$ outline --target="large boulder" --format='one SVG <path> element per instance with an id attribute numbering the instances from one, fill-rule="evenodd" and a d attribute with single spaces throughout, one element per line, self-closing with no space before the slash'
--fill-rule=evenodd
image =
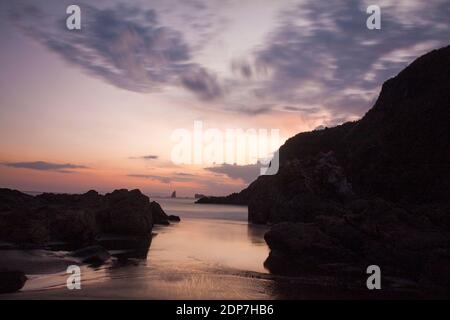
<path id="1" fill-rule="evenodd" d="M 50 236 L 47 216 L 45 212 L 39 210 L 32 207 L 28 208 L 22 208 L 9 208 L 4 211 L 0 211 L 0 240 L 21 244 L 41 244 L 50 240 Z"/>
<path id="2" fill-rule="evenodd" d="M 105 195 L 104 198 L 106 204 L 104 208 L 97 213 L 97 221 L 102 232 L 126 235 L 134 235 L 146 237 L 150 237 L 153 224 L 152 212 L 149 198 L 136 189 L 136 190 L 129 191 L 125 189 L 121 189 Z"/>
<path id="3" fill-rule="evenodd" d="M 450 287 L 449 283 L 444 279 L 450 269 L 450 262 L 448 250 L 450 246 L 450 233 L 441 226 L 436 225 L 425 215 L 418 215 L 416 211 L 379 199 L 354 201 L 344 209 L 347 213 L 340 215 L 318 215 L 311 223 L 299 223 L 285 222 L 274 225 L 265 235 L 265 239 L 271 250 L 265 265 L 271 272 L 280 274 L 297 275 L 324 273 L 334 275 L 341 279 L 348 276 L 348 269 L 359 270 L 356 280 L 360 279 L 366 267 L 373 264 L 380 266 L 384 276 L 406 278 L 425 286 Z"/>
<path id="4" fill-rule="evenodd" d="M 169 225 L 170 224 L 168 218 L 167 214 L 166 214 L 158 203 L 154 201 L 153 200 L 150 204 L 152 213 L 153 220 L 155 224 L 165 225 Z"/>
<path id="5" fill-rule="evenodd" d="M 317 215 L 331 215 L 340 214 L 342 210 L 338 204 L 344 201 L 352 199 L 354 195 L 352 188 L 346 177 L 333 152 L 321 153 L 313 157 L 308 157 L 304 159 L 288 161 L 275 177 L 260 177 L 248 188 L 253 193 L 248 205 L 249 221 L 255 223 L 274 223 L 282 221 L 309 222 Z"/>
<path id="6" fill-rule="evenodd" d="M 288 223 L 284 222 L 273 226 L 265 235 L 264 237 L 271 251 L 270 257 L 266 260 L 265 265 L 269 270 L 276 273 L 295 274 L 301 274 L 305 272 L 316 272 L 320 271 L 320 265 L 330 263 L 341 263 L 353 261 L 355 258 L 350 250 L 342 246 L 340 242 L 326 234 L 314 223 Z"/>
<path id="7" fill-rule="evenodd" d="M 164 221 L 177 219 L 177 217 L 168 217 L 156 202 L 150 203 L 150 199 L 138 190 L 129 191 L 124 189 L 115 191 L 103 196 L 94 191 L 90 191 L 84 194 L 53 194 L 47 193 L 34 197 L 10 189 L 0 189 L 0 240 L 11 243 L 29 247 L 33 245 L 51 247 L 51 243 L 66 243 L 69 250 L 85 247 L 97 243 L 97 238 L 103 234 L 109 234 L 117 237 L 126 236 L 142 239 L 144 243 L 149 243 L 153 224 L 153 216 Z"/>
<path id="8" fill-rule="evenodd" d="M 50 238 L 54 241 L 60 241 L 71 244 L 75 248 L 81 247 L 89 244 L 93 242 L 98 231 L 98 228 L 95 213 L 94 211 L 88 209 L 74 208 L 56 208 L 48 207 L 40 209 L 46 211 L 49 216 L 49 224 Z"/>
<path id="9" fill-rule="evenodd" d="M 155 224 L 165 225 L 169 225 L 171 221 L 175 222 L 179 222 L 180 220 L 181 219 L 177 216 L 173 215 L 167 215 L 158 203 L 154 201 L 153 200 L 150 204 L 153 220 Z"/>

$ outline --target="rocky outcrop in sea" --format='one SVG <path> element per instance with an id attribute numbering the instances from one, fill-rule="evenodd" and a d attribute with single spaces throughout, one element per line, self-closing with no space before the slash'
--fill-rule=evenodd
<path id="1" fill-rule="evenodd" d="M 135 258 L 146 258 L 151 241 L 153 224 L 160 224 L 167 225 L 171 221 L 179 221 L 179 217 L 166 215 L 159 204 L 137 190 L 116 190 L 103 196 L 94 190 L 83 194 L 58 194 L 44 193 L 35 197 L 15 190 L 5 189 L 0 189 L 0 250 L 25 250 L 32 249 L 73 251 L 71 256 L 83 263 L 103 263 L 110 258 L 109 249 L 118 252 L 116 256 L 120 259 Z M 16 275 L 16 280 L 8 282 L 0 281 L 0 291 L 23 286 L 22 270 L 11 270 L 3 263 L 0 267 L 0 279 L 8 278 L 8 274 Z"/>

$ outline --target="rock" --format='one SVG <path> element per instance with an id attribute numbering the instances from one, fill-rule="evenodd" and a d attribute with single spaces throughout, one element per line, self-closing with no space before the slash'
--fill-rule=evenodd
<path id="1" fill-rule="evenodd" d="M 269 269 L 276 270 L 284 269 L 283 265 L 294 257 L 295 269 L 300 273 L 305 271 L 312 272 L 317 272 L 319 265 L 331 262 L 348 262 L 354 260 L 352 253 L 344 247 L 337 241 L 320 230 L 316 224 L 310 223 L 288 223 L 284 222 L 273 226 L 265 235 L 264 237 L 271 250 L 271 254 L 265 264 Z M 281 265 L 281 267 L 276 266 Z"/>
<path id="2" fill-rule="evenodd" d="M 125 189 L 121 189 L 105 195 L 104 200 L 106 204 L 106 207 L 98 212 L 96 216 L 101 232 L 123 235 L 132 235 L 146 237 L 150 237 L 153 224 L 152 212 L 149 198 L 141 193 L 139 190 L 133 190 L 129 191 Z"/>
<path id="3" fill-rule="evenodd" d="M 180 220 L 181 219 L 177 216 L 173 215 L 168 216 L 157 202 L 153 201 L 150 204 L 154 223 L 157 224 L 164 225 L 168 225 L 171 223 L 168 221 L 174 221 L 179 222 Z"/>
<path id="4" fill-rule="evenodd" d="M 79 259 L 82 263 L 95 264 L 102 264 L 110 259 L 110 255 L 108 251 L 104 248 L 100 246 L 96 245 L 97 246 L 91 246 L 77 250 L 72 253 L 72 256 Z"/>
<path id="5" fill-rule="evenodd" d="M 315 156 L 307 157 L 300 160 L 296 159 L 284 163 L 276 176 L 261 176 L 246 189 L 238 194 L 233 194 L 226 197 L 210 197 L 199 199 L 197 203 L 239 204 L 248 203 L 248 218 L 251 223 L 276 223 L 282 221 L 301 221 L 306 222 L 311 221 L 315 215 L 338 214 L 342 209 L 335 204 L 352 198 L 354 195 L 351 184 L 347 180 L 344 170 L 339 164 L 334 152 L 320 153 Z"/>
<path id="6" fill-rule="evenodd" d="M 321 130 L 300 133 L 289 139 L 279 149 L 280 165 L 277 175 L 259 177 L 242 191 L 225 197 L 201 198 L 198 203 L 248 203 L 249 222 L 275 224 L 265 237 L 271 251 L 266 264 L 272 272 L 283 272 L 287 269 L 302 270 L 309 265 L 316 272 L 325 266 L 327 270 L 334 269 L 363 270 L 370 264 L 378 264 L 383 271 L 383 275 L 394 278 L 404 278 L 432 286 L 443 286 L 450 291 L 450 284 L 446 279 L 450 266 L 447 250 L 450 246 L 450 118 L 450 45 L 421 56 L 395 77 L 386 81 L 375 104 L 360 120 Z"/>
<path id="7" fill-rule="evenodd" d="M 239 192 L 241 193 L 234 193 L 230 195 L 225 197 L 205 196 L 198 199 L 195 203 L 200 204 L 220 204 L 241 205 L 247 205 L 248 203 L 248 199 L 244 191 Z"/>
<path id="8" fill-rule="evenodd" d="M 171 223 L 169 223 L 167 214 L 163 211 L 161 207 L 157 202 L 153 201 L 152 201 L 150 205 L 154 223 L 157 224 L 164 225 L 168 225 Z"/>
<path id="9" fill-rule="evenodd" d="M 241 203 L 249 205 L 249 220 L 256 223 L 270 222 L 273 201 L 281 197 L 288 200 L 299 194 L 310 193 L 326 200 L 348 201 L 354 198 L 368 199 L 377 197 L 392 202 L 402 202 L 417 205 L 438 203 L 442 205 L 450 203 L 450 137 L 450 114 L 448 89 L 450 84 L 450 45 L 426 54 L 415 61 L 395 77 L 385 82 L 375 104 L 362 119 L 326 129 L 300 133 L 289 139 L 279 148 L 280 166 L 277 175 L 260 177 L 239 193 L 223 197 L 212 197 L 199 199 L 198 203 Z M 404 91 L 409 93 L 405 99 Z"/>
<path id="10" fill-rule="evenodd" d="M 18 191 L 4 188 L 0 188 L 0 212 L 3 212 L 18 208 L 29 208 L 35 206 L 35 197 L 31 196 Z"/>
<path id="11" fill-rule="evenodd" d="M 99 194 L 93 190 L 91 190 L 86 193 L 82 194 L 61 194 L 45 193 L 35 196 L 36 200 L 40 201 L 41 204 L 49 206 L 69 208 L 85 208 L 98 209 L 104 205 L 104 197 Z"/>
<path id="12" fill-rule="evenodd" d="M 111 255 L 120 259 L 127 259 L 131 258 L 146 259 L 151 243 L 152 237 L 145 238 L 133 236 L 107 235 L 103 234 L 98 236 L 96 240 L 100 245 L 109 251 Z"/>
<path id="13" fill-rule="evenodd" d="M 421 273 L 420 281 L 422 285 L 426 285 L 430 283 L 434 285 L 437 285 L 446 287 L 450 287 L 450 280 L 448 275 L 450 274 L 450 249 L 436 249 L 430 253 L 422 274 Z"/>
<path id="14" fill-rule="evenodd" d="M 169 215 L 168 218 L 169 221 L 174 222 L 180 222 L 181 220 L 179 216 L 173 215 Z"/>
<path id="15" fill-rule="evenodd" d="M 52 248 L 51 243 L 60 243 L 67 249 L 72 250 L 96 244 L 97 236 L 105 233 L 117 236 L 128 236 L 139 238 L 140 242 L 148 243 L 151 238 L 153 223 L 152 205 L 155 209 L 156 214 L 162 213 L 165 221 L 170 220 L 156 202 L 150 205 L 150 200 L 138 190 L 129 191 L 124 189 L 115 191 L 103 196 L 94 191 L 90 191 L 84 194 L 53 194 L 47 193 L 34 197 L 26 195 L 20 192 L 7 189 L 0 189 L 0 240 L 25 248 Z M 177 221 L 175 216 L 169 218 Z"/>
<path id="16" fill-rule="evenodd" d="M 94 211 L 87 209 L 56 208 L 44 208 L 40 209 L 47 212 L 49 219 L 49 224 L 50 238 L 56 240 L 70 244 L 74 248 L 81 247 L 92 243 L 98 231 L 96 219 Z"/>
<path id="17" fill-rule="evenodd" d="M 10 208 L 0 212 L 0 240 L 8 242 L 24 244 L 40 244 L 48 241 L 50 237 L 46 214 L 42 211 L 40 211 L 32 207 L 26 208 L 16 207 L 18 208 Z"/>
<path id="18" fill-rule="evenodd" d="M 366 234 L 362 231 L 350 224 L 348 222 L 345 218 L 341 217 L 331 216 L 317 216 L 315 220 L 317 224 L 321 231 L 328 235 L 340 243 L 344 247 L 350 250 L 354 253 L 359 256 L 363 249 L 364 239 L 366 238 Z"/>
<path id="19" fill-rule="evenodd" d="M 23 272 L 19 271 L 0 271 L 0 293 L 10 293 L 18 291 L 23 288 L 24 285 L 27 280 L 27 278 Z"/>

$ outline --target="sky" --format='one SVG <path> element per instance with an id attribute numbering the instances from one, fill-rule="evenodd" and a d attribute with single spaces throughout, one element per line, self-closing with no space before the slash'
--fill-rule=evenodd
<path id="1" fill-rule="evenodd" d="M 450 43 L 450 0 L 311 1 L 307 0 L 211 0 L 65 1 L 18 1 L 0 0 L 0 186 L 26 191 L 81 192 L 93 189 L 106 193 L 118 188 L 139 189 L 150 195 L 168 195 L 175 189 L 180 196 L 191 196 L 195 193 L 222 195 L 241 190 L 258 175 L 255 163 L 174 163 L 172 153 L 177 142 L 173 140 L 174 131 L 182 129 L 193 134 L 195 121 L 201 121 L 204 129 L 213 129 L 223 133 L 230 129 L 247 129 L 279 130 L 281 143 L 295 134 L 359 119 L 373 104 L 384 81 L 393 76 L 422 54 Z M 81 7 L 81 30 L 67 30 L 66 25 L 66 9 L 71 3 Z M 369 30 L 366 26 L 368 5 L 378 5 L 381 10 L 381 30 Z"/>

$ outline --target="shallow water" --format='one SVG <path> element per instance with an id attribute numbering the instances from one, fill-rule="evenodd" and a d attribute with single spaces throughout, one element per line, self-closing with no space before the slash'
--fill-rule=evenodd
<path id="1" fill-rule="evenodd" d="M 263 265 L 269 253 L 263 237 L 267 227 L 247 224 L 247 207 L 216 205 L 196 205 L 192 199 L 156 199 L 167 213 L 179 215 L 182 220 L 169 226 L 155 226 L 153 239 L 146 260 L 130 260 L 124 262 L 114 259 L 98 267 L 82 266 L 81 281 L 81 290 L 68 290 L 66 284 L 67 277 L 66 270 L 69 265 L 77 263 L 64 252 L 3 250 L 0 254 L 0 265 L 5 262 L 26 272 L 29 279 L 21 291 L 13 294 L 0 295 L 0 299 L 337 299 L 409 298 L 418 296 L 415 292 L 404 291 L 389 293 L 382 292 L 376 293 L 365 290 L 349 290 L 338 284 L 332 278 L 307 276 L 301 277 L 287 277 L 270 275 Z M 365 272 L 360 281 L 366 281 Z"/>
<path id="2" fill-rule="evenodd" d="M 166 226 L 155 226 L 154 235 L 147 259 L 130 261 L 125 264 L 115 261 L 96 268 L 84 266 L 82 270 L 82 290 L 68 290 L 65 285 L 67 277 L 63 268 L 59 273 L 41 274 L 30 274 L 29 279 L 22 291 L 5 297 L 18 298 L 118 298 L 149 299 L 266 299 L 273 298 L 272 281 L 267 277 L 268 273 L 263 264 L 269 253 L 268 248 L 264 241 L 263 236 L 267 228 L 262 226 L 251 225 L 247 223 L 247 208 L 242 206 L 208 205 L 195 204 L 193 199 L 156 199 L 167 213 L 181 216 L 181 222 Z M 36 263 L 40 259 L 37 254 Z"/>
<path id="3" fill-rule="evenodd" d="M 199 267 L 229 268 L 234 269 L 266 273 L 263 263 L 268 255 L 269 251 L 263 237 L 268 227 L 247 224 L 247 208 L 241 206 L 207 205 L 193 204 L 193 200 L 171 200 L 161 199 L 162 207 L 170 214 L 175 214 L 181 216 L 182 222 L 173 224 L 168 227 L 157 226 L 153 231 L 158 234 L 154 237 L 149 255 L 149 259 L 154 265 L 163 267 L 175 264 L 178 265 L 193 264 Z"/>

